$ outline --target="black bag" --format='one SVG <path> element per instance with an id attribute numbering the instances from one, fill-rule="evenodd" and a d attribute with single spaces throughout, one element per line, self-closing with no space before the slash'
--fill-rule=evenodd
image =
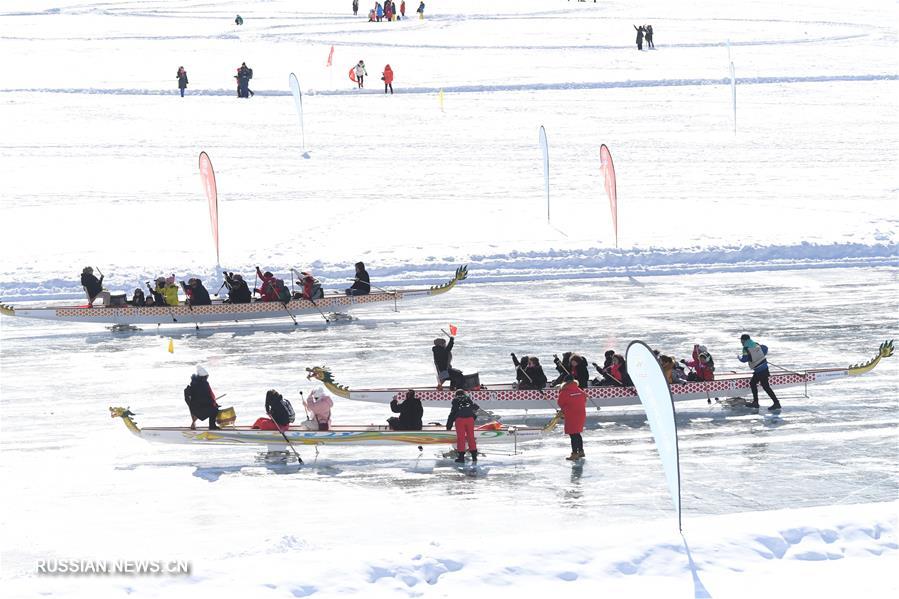
<path id="1" fill-rule="evenodd" d="M 281 426 L 286 426 L 295 421 L 295 412 L 290 402 L 275 390 L 268 390 L 266 397 L 266 410 L 277 424 Z"/>
<path id="2" fill-rule="evenodd" d="M 252 68 L 248 68 L 248 79 L 252 79 L 253 77 L 253 70 Z"/>
<path id="3" fill-rule="evenodd" d="M 450 390 L 463 389 L 464 387 L 464 376 L 461 370 L 450 367 L 448 371 L 450 383 Z"/>

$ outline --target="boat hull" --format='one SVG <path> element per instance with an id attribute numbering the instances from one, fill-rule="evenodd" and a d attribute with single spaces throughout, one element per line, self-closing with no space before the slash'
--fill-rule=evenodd
<path id="1" fill-rule="evenodd" d="M 451 445 L 456 443 L 456 432 L 434 427 L 419 431 L 392 431 L 384 427 L 367 426 L 363 427 L 337 426 L 328 431 L 316 431 L 297 429 L 283 431 L 293 445 Z M 193 430 L 176 427 L 147 427 L 139 429 L 138 435 L 147 441 L 174 444 L 250 446 L 262 446 L 271 448 L 288 447 L 279 431 L 267 431 L 242 427 L 228 427 L 217 430 Z M 517 443 L 540 437 L 541 429 L 529 427 L 504 427 L 499 430 L 475 430 L 477 444 Z"/>
<path id="2" fill-rule="evenodd" d="M 509 410 L 554 409 L 558 407 L 559 387 L 540 390 L 522 390 L 506 385 L 484 385 L 481 389 L 467 391 L 473 400 L 480 408 L 491 410 Z M 751 376 L 727 376 L 714 381 L 702 382 L 691 382 L 671 385 L 673 401 L 705 400 L 752 396 L 749 384 Z M 634 387 L 593 386 L 585 389 L 588 398 L 587 407 L 604 408 L 639 405 L 640 401 Z M 829 369 L 795 373 L 771 374 L 769 381 L 774 390 L 807 385 L 848 375 L 848 369 Z M 395 399 L 401 401 L 405 398 L 408 388 L 363 390 L 349 389 L 326 383 L 329 390 L 347 399 L 375 403 L 389 403 Z M 450 390 L 438 390 L 431 388 L 415 388 L 416 396 L 427 407 L 450 408 L 454 392 Z"/>

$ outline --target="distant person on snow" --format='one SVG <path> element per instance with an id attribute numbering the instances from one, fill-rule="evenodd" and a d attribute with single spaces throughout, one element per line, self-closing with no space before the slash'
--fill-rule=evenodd
<path id="1" fill-rule="evenodd" d="M 416 396 L 414 390 L 410 389 L 406 392 L 404 400 L 400 402 L 396 399 L 391 400 L 390 407 L 392 412 L 400 414 L 400 417 L 391 417 L 387 420 L 390 430 L 401 431 L 411 431 L 422 430 L 422 424 L 423 408 L 420 400 Z"/>
<path id="2" fill-rule="evenodd" d="M 392 82 L 394 78 L 394 74 L 392 69 L 388 63 L 384 69 L 382 76 L 385 86 L 385 95 L 388 91 L 388 86 L 391 94 L 393 94 Z"/>
<path id="3" fill-rule="evenodd" d="M 766 356 L 768 352 L 768 347 L 757 343 L 747 334 L 743 334 L 740 339 L 743 349 L 738 358 L 741 362 L 748 363 L 749 367 L 753 369 L 753 375 L 750 381 L 750 386 L 754 401 L 747 406 L 753 408 L 758 408 L 758 385 L 760 384 L 767 394 L 773 400 L 773 404 L 767 409 L 771 411 L 781 410 L 781 404 L 771 388 L 769 382 L 769 370 Z"/>
<path id="4" fill-rule="evenodd" d="M 424 1 L 421 1 L 419 6 L 416 11 L 419 15 L 419 19 L 424 19 L 425 4 Z"/>
<path id="5" fill-rule="evenodd" d="M 369 275 L 365 269 L 364 263 L 360 261 L 355 264 L 355 271 L 354 282 L 352 286 L 345 290 L 346 295 L 356 296 L 357 295 L 368 295 L 371 290 L 370 279 Z"/>
<path id="6" fill-rule="evenodd" d="M 255 94 L 248 88 L 249 80 L 253 78 L 253 70 L 247 66 L 245 62 L 237 69 L 238 98 L 248 98 Z"/>
<path id="7" fill-rule="evenodd" d="M 190 383 L 184 390 L 184 397 L 190 411 L 192 419 L 190 430 L 196 430 L 196 420 L 209 420 L 209 430 L 215 430 L 219 428 L 216 423 L 216 417 L 219 409 L 215 395 L 208 382 L 208 372 L 201 366 L 197 366 L 196 374 L 192 375 Z"/>
<path id="8" fill-rule="evenodd" d="M 178 86 L 180 91 L 180 95 L 183 99 L 185 92 L 185 90 L 188 84 L 188 79 L 186 71 L 182 65 L 178 70 L 177 73 Z"/>
<path id="9" fill-rule="evenodd" d="M 647 45 L 647 49 L 654 49 L 653 38 L 653 29 L 651 25 L 645 25 L 645 38 Z"/>
<path id="10" fill-rule="evenodd" d="M 479 408 L 472 400 L 466 391 L 460 389 L 455 392 L 452 402 L 451 410 L 446 423 L 446 430 L 451 430 L 455 424 L 457 444 L 456 442 L 457 455 L 455 462 L 464 464 L 464 456 L 466 449 L 466 443 L 473 462 L 477 462 L 478 454 L 476 443 L 474 425 L 476 415 Z"/>
<path id="11" fill-rule="evenodd" d="M 378 2 L 376 2 L 375 6 L 376 16 L 376 20 L 377 22 L 381 22 L 383 18 L 384 14 L 384 11 L 382 5 Z"/>
<path id="12" fill-rule="evenodd" d="M 360 60 L 354 68 L 358 88 L 364 88 L 364 77 L 367 73 L 363 60 Z"/>
<path id="13" fill-rule="evenodd" d="M 564 432 L 570 436 L 572 453 L 565 459 L 574 461 L 585 457 L 581 433 L 583 432 L 586 419 L 586 409 L 587 395 L 578 385 L 573 376 L 568 375 L 559 393 L 558 404 L 564 418 Z"/>
<path id="14" fill-rule="evenodd" d="M 433 359 L 437 375 L 438 384 L 436 389 L 442 390 L 444 383 L 450 379 L 450 375 L 449 371 L 452 363 L 452 355 L 451 351 L 454 345 L 454 337 L 451 336 L 448 345 L 445 339 L 441 338 L 434 339 L 434 344 L 432 348 Z"/>
<path id="15" fill-rule="evenodd" d="M 244 21 L 242 17 L 238 14 L 235 19 L 235 24 L 239 26 L 243 24 Z"/>
<path id="16" fill-rule="evenodd" d="M 80 280 L 81 284 L 84 288 L 88 298 L 88 307 L 93 307 L 94 302 L 99 298 L 101 305 L 109 305 L 110 301 L 110 293 L 102 288 L 103 275 L 98 279 L 94 276 L 92 267 L 88 266 L 83 269 Z"/>
<path id="17" fill-rule="evenodd" d="M 638 28 L 635 24 L 634 27 L 637 31 L 636 42 L 638 49 L 638 51 L 642 50 L 643 41 L 645 30 L 642 25 Z"/>
<path id="18" fill-rule="evenodd" d="M 400 14 L 400 19 L 404 19 L 405 17 L 405 9 L 406 7 L 405 0 L 402 0 L 400 4 L 400 10 L 399 8 Z"/>
<path id="19" fill-rule="evenodd" d="M 316 421 L 318 425 L 318 430 L 323 431 L 329 430 L 331 419 L 331 409 L 333 406 L 333 400 L 321 389 L 317 388 L 310 393 L 309 399 L 303 403 L 307 410 L 311 413 L 312 419 Z"/>
<path id="20" fill-rule="evenodd" d="M 353 0 L 352 5 L 353 15 L 357 17 L 359 5 L 359 0 Z"/>

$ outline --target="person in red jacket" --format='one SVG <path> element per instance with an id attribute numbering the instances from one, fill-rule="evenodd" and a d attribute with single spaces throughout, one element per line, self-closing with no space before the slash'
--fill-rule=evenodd
<path id="1" fill-rule="evenodd" d="M 687 379 L 691 381 L 714 381 L 714 363 L 712 357 L 707 351 L 706 347 L 696 344 L 693 349 L 692 361 L 681 360 L 686 366 L 695 370 L 688 375 Z"/>
<path id="2" fill-rule="evenodd" d="M 259 293 L 263 302 L 278 301 L 279 297 L 274 275 L 267 270 L 264 274 L 257 265 L 256 270 L 257 275 L 262 282 L 259 288 L 253 290 Z"/>
<path id="3" fill-rule="evenodd" d="M 385 95 L 388 91 L 388 86 L 391 94 L 393 94 L 392 82 L 394 78 L 394 74 L 392 69 L 388 63 L 384 69 L 382 75 L 382 79 L 385 84 Z"/>
<path id="4" fill-rule="evenodd" d="M 572 452 L 566 459 L 574 461 L 585 457 L 583 446 L 582 433 L 586 419 L 586 404 L 587 398 L 586 394 L 578 385 L 572 376 L 568 375 L 559 393 L 558 404 L 563 414 L 564 420 L 564 432 L 570 436 Z"/>

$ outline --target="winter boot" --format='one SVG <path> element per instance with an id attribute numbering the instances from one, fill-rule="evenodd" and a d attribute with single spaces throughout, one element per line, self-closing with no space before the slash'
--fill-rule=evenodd
<path id="1" fill-rule="evenodd" d="M 457 463 L 461 463 L 460 464 L 465 462 L 464 455 L 464 451 L 460 452 L 457 451 L 457 456 L 454 461 Z"/>
<path id="2" fill-rule="evenodd" d="M 585 458 L 585 454 L 583 450 L 584 449 L 582 449 L 578 451 L 578 454 L 579 458 Z"/>
<path id="3" fill-rule="evenodd" d="M 217 414 L 212 414 L 214 415 L 210 415 L 208 420 L 209 422 L 209 427 L 208 425 L 209 430 L 218 430 L 219 428 L 216 422 Z"/>
<path id="4" fill-rule="evenodd" d="M 760 407 L 757 399 L 754 399 L 751 403 L 747 403 L 746 406 L 748 408 L 756 408 L 756 409 Z"/>
<path id="5" fill-rule="evenodd" d="M 767 409 L 770 411 L 776 411 L 781 410 L 781 406 L 780 402 L 776 399 L 775 399 L 773 404 Z"/>
<path id="6" fill-rule="evenodd" d="M 476 450 L 470 450 L 470 451 L 472 462 L 477 462 L 478 458 L 478 451 Z"/>
<path id="7" fill-rule="evenodd" d="M 570 456 L 569 455 L 565 460 L 574 461 L 578 460 L 580 456 L 578 452 L 573 451 Z"/>

